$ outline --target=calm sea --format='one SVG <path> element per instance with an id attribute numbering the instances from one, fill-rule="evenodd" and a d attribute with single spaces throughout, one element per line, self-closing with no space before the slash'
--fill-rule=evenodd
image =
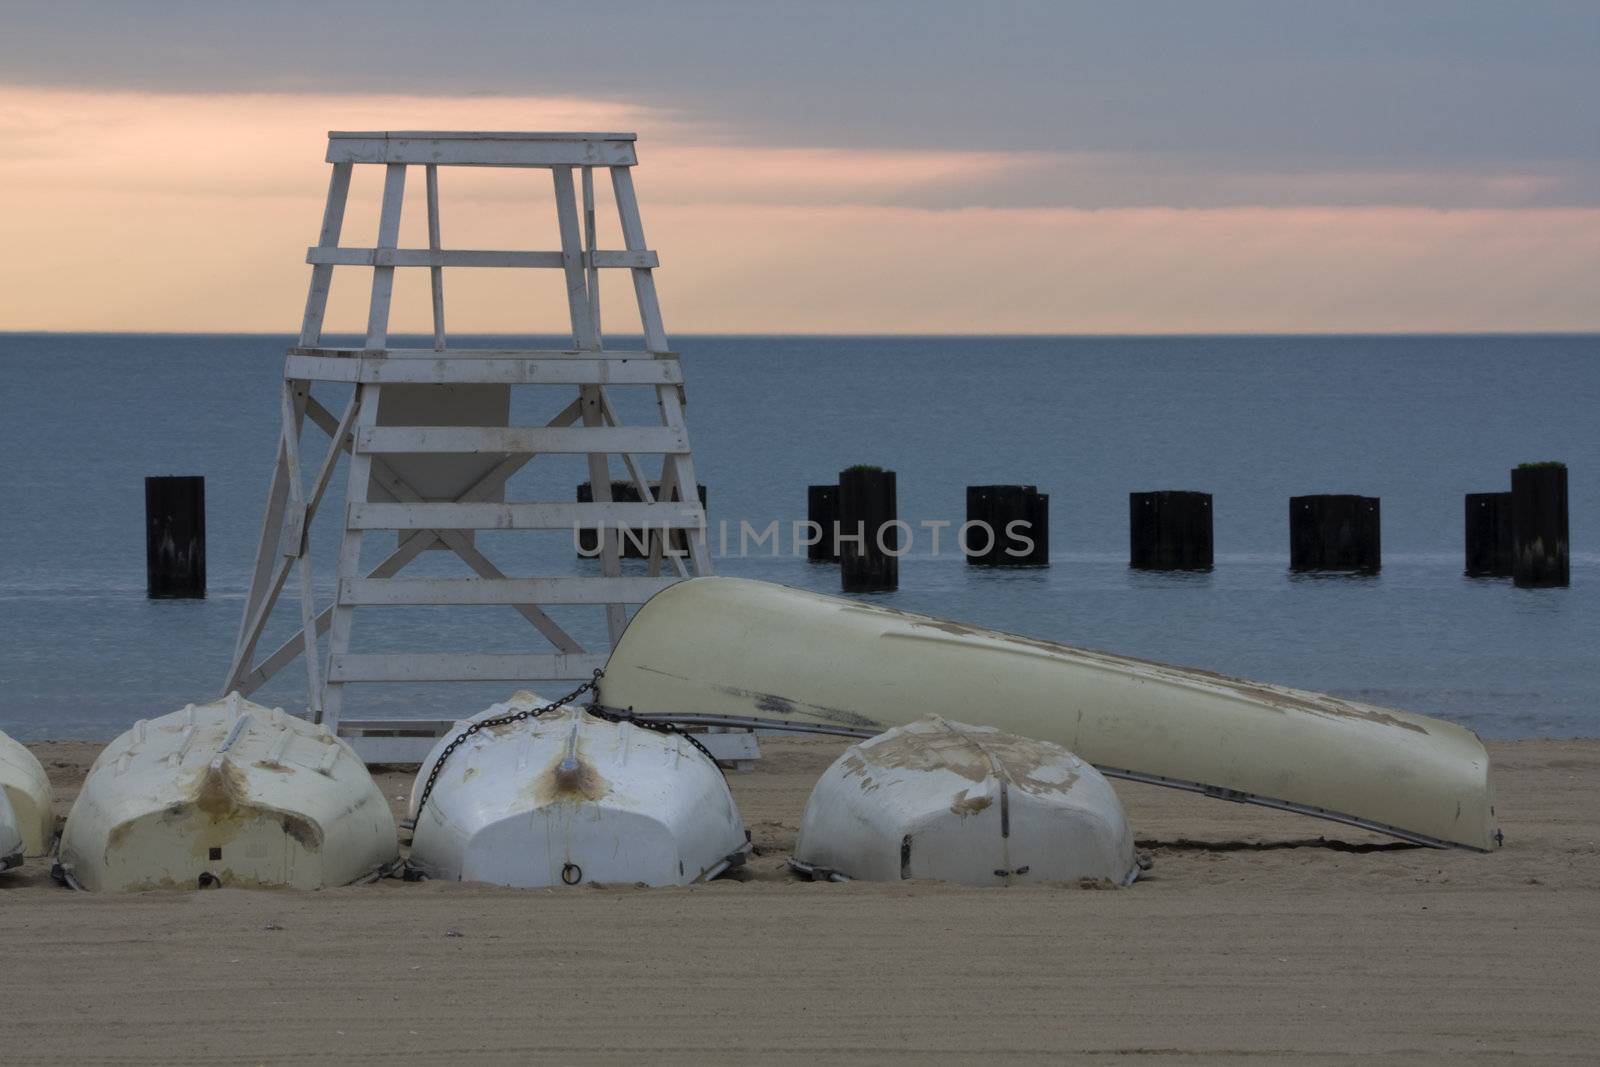
<path id="1" fill-rule="evenodd" d="M 806 488 L 857 462 L 897 470 L 902 519 L 962 521 L 967 483 L 1032 483 L 1051 495 L 1051 568 L 990 573 L 917 543 L 893 605 L 1053 639 L 1345 695 L 1456 719 L 1490 736 L 1600 735 L 1600 336 L 1419 337 L 987 338 L 682 337 L 692 440 L 714 527 L 726 519 L 734 552 L 740 525 L 804 519 Z M 0 335 L 6 378 L 0 474 L 0 728 L 22 738 L 109 737 L 133 722 L 216 694 L 232 649 L 276 437 L 283 338 L 259 336 Z M 1534 591 L 1462 576 L 1462 493 L 1507 488 L 1513 464 L 1560 458 L 1571 467 L 1572 588 Z M 207 477 L 210 597 L 202 602 L 145 600 L 142 477 L 163 472 Z M 1384 567 L 1379 577 L 1292 577 L 1287 571 L 1287 497 L 1328 491 L 1381 496 Z M 1215 494 L 1216 570 L 1203 576 L 1131 573 L 1127 561 L 1127 492 L 1159 488 L 1200 489 Z M 398 608 L 356 628 L 359 649 L 535 650 L 534 632 L 506 608 L 457 615 Z M 354 713 L 441 716 L 475 711 L 501 690 L 398 687 L 353 702 Z M 837 568 L 770 554 L 770 543 L 752 557 L 719 559 L 718 572 L 837 592 Z M 532 548 L 519 535 L 480 534 L 480 545 L 510 571 L 581 570 L 566 534 Z M 570 499 L 585 471 L 539 460 L 512 487 L 516 496 Z M 303 707 L 304 674 L 294 666 L 264 692 L 267 699 Z M 317 556 L 322 596 L 331 597 L 329 555 Z M 423 573 L 451 573 L 438 552 L 420 562 Z M 282 616 L 262 647 L 274 647 L 292 628 Z M 530 403 L 519 413 L 530 421 L 560 405 Z M 624 411 L 648 418 L 654 405 L 641 397 Z M 582 637 L 597 623 L 570 618 Z"/>

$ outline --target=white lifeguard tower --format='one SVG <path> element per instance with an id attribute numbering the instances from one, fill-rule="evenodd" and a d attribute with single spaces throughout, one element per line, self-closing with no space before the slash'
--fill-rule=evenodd
<path id="1" fill-rule="evenodd" d="M 301 332 L 285 358 L 281 434 L 254 570 L 225 690 L 249 694 L 298 657 L 306 663 L 309 714 L 350 739 L 370 762 L 418 759 L 449 720 L 341 720 L 346 686 L 371 682 L 568 682 L 590 678 L 627 622 L 627 609 L 683 577 L 711 571 L 683 407 L 683 371 L 665 336 L 652 272 L 659 258 L 646 244 L 630 169 L 636 164 L 635 134 L 606 133 L 332 132 L 326 156 L 333 170 L 320 237 L 306 256 L 313 269 Z M 572 346 L 560 349 L 451 347 L 445 330 L 443 273 L 446 268 L 553 268 L 564 272 Z M 561 248 L 542 251 L 461 250 L 441 247 L 438 171 L 444 166 L 543 169 L 551 173 Z M 538 652 L 476 652 L 438 648 L 362 653 L 350 651 L 357 607 L 503 605 L 521 615 L 537 634 Z M 474 530 L 571 531 L 578 527 L 601 529 L 599 575 L 508 576 L 478 548 Z M 373 279 L 364 344 L 351 349 L 323 345 L 323 325 L 334 267 L 368 267 Z M 315 601 L 309 530 L 342 455 L 350 456 L 333 597 L 328 604 Z M 592 499 L 506 500 L 506 480 L 541 454 L 585 455 Z M 433 342 L 430 348 L 390 347 L 388 322 L 396 268 L 427 268 L 431 276 Z M 643 350 L 606 349 L 598 299 L 600 274 L 607 269 L 628 270 L 642 328 Z M 339 244 L 354 166 L 383 166 L 383 190 L 375 247 L 347 247 Z M 424 168 L 428 247 L 398 248 L 403 193 L 411 166 Z M 666 532 L 652 538 L 647 574 L 622 574 L 619 529 L 686 530 L 687 552 L 674 554 Z M 299 593 L 299 630 L 274 651 L 257 659 L 257 647 L 292 571 Z M 604 612 L 608 647 L 580 643 L 546 611 L 553 605 L 591 605 Z M 625 249 L 597 248 L 594 171 L 608 170 Z M 623 387 L 654 389 L 659 425 L 623 426 L 609 391 Z M 566 403 L 541 425 L 511 425 L 512 388 L 537 390 Z M 400 577 L 400 572 L 430 548 L 450 551 L 470 569 L 470 577 Z M 361 567 L 363 536 L 374 531 L 399 531 L 397 547 L 375 567 Z M 332 441 L 308 484 L 301 469 L 308 421 Z M 618 456 L 639 500 L 613 502 L 611 456 Z M 354 388 L 340 416 L 313 393 L 324 382 Z"/>

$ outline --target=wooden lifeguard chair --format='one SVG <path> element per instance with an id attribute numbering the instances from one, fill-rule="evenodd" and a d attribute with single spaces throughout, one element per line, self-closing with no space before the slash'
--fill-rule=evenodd
<path id="1" fill-rule="evenodd" d="M 225 690 L 249 694 L 298 657 L 306 663 L 309 714 L 349 738 L 369 761 L 420 759 L 447 721 L 341 721 L 346 686 L 368 682 L 568 682 L 587 678 L 606 661 L 606 649 L 580 643 L 545 610 L 553 605 L 592 605 L 604 611 L 607 639 L 614 645 L 633 606 L 682 577 L 711 573 L 702 509 L 684 420 L 681 364 L 665 338 L 653 273 L 659 258 L 646 244 L 632 178 L 635 134 L 605 133 L 332 132 L 326 154 L 333 171 L 319 240 L 306 256 L 313 269 L 301 332 L 285 358 L 281 436 L 252 578 Z M 445 331 L 443 273 L 446 267 L 559 269 L 564 272 L 572 347 L 555 349 L 453 348 Z M 561 248 L 549 251 L 486 251 L 442 248 L 438 171 L 453 166 L 545 169 L 551 173 Z M 503 605 L 518 612 L 543 639 L 541 651 L 488 653 L 437 649 L 376 653 L 350 650 L 357 607 Z M 507 576 L 476 545 L 476 530 L 567 531 L 600 528 L 600 575 Z M 593 500 L 506 501 L 506 480 L 540 454 L 585 455 Z M 360 348 L 326 347 L 321 336 L 334 267 L 369 267 L 372 283 L 365 339 Z M 309 533 L 313 519 L 343 454 L 350 456 L 332 603 L 315 602 Z M 431 348 L 391 347 L 388 328 L 395 269 L 412 267 L 430 270 L 433 334 Z M 608 350 L 601 326 L 598 280 L 606 268 L 629 271 L 643 331 L 643 350 Z M 376 246 L 341 247 L 340 238 L 352 175 L 357 164 L 385 167 Z M 398 248 L 403 194 L 411 166 L 424 168 L 428 248 Z M 256 648 L 292 571 L 299 591 L 299 632 L 260 660 Z M 597 249 L 594 171 L 608 169 L 625 249 Z M 542 425 L 511 425 L 511 391 L 525 387 L 570 400 Z M 654 390 L 660 425 L 623 426 L 608 391 L 645 386 Z M 401 570 L 430 548 L 446 548 L 470 568 L 471 577 L 399 577 Z M 653 539 L 647 574 L 622 574 L 618 531 L 641 528 L 664 531 Z M 363 536 L 373 531 L 398 531 L 398 547 L 371 569 L 361 567 Z M 308 485 L 301 476 L 307 421 L 332 440 Z M 611 456 L 619 456 L 639 502 L 613 502 Z M 325 382 L 354 386 L 340 416 L 313 394 Z M 669 530 L 687 531 L 687 553 L 673 553 Z M 327 632 L 326 660 L 319 653 L 319 637 Z"/>

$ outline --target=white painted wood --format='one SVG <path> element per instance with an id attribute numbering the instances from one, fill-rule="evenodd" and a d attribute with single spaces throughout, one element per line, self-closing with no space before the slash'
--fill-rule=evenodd
<path id="1" fill-rule="evenodd" d="M 507 577 L 476 549 L 469 537 L 453 530 L 426 530 L 404 541 L 396 553 L 369 576 L 385 577 L 396 572 L 436 541 L 440 541 L 483 579 L 500 579 Z M 499 492 L 499 486 L 532 457 L 506 457 L 463 494 L 457 504 L 476 503 Z M 566 653 L 583 652 L 582 646 L 534 604 L 519 604 L 514 607 L 559 650 Z M 421 495 L 379 459 L 371 463 L 371 478 L 397 501 L 414 505 L 422 503 Z M 567 425 L 577 417 L 577 405 L 575 401 L 551 418 L 549 426 Z M 309 402 L 308 413 L 321 426 L 329 426 L 332 416 L 313 399 Z M 395 566 L 386 574 L 380 574 L 391 562 Z"/>
<path id="2" fill-rule="evenodd" d="M 427 219 L 430 253 L 436 255 L 441 252 L 441 230 L 439 206 L 438 167 L 429 163 L 425 168 Z M 432 302 L 434 343 L 435 350 L 441 351 L 446 348 L 446 335 L 444 315 L 443 280 L 443 264 L 430 264 L 430 289 Z"/>
<path id="3" fill-rule="evenodd" d="M 533 453 L 578 454 L 629 452 L 651 454 L 687 453 L 689 449 L 686 431 L 676 427 L 636 427 L 616 428 L 600 426 L 577 428 L 519 427 L 415 427 L 361 426 L 356 431 L 356 453 Z"/>
<path id="4" fill-rule="evenodd" d="M 655 537 L 649 577 L 622 575 L 617 529 L 704 531 L 684 421 L 681 364 L 668 348 L 651 274 L 660 257 L 646 245 L 628 167 L 634 164 L 633 135 L 402 131 L 330 134 L 332 172 L 322 228 L 306 256 L 312 275 L 301 333 L 285 360 L 285 427 L 228 683 L 254 690 L 299 655 L 306 655 L 313 716 L 320 672 L 322 720 L 337 729 L 346 685 L 376 672 L 386 678 L 553 680 L 584 677 L 604 656 L 585 649 L 544 611 L 540 603 L 603 605 L 612 642 L 627 624 L 627 609 L 683 576 L 710 572 L 703 536 L 694 538 L 690 562 L 674 555 L 666 569 Z M 444 268 L 561 268 L 566 278 L 571 348 L 553 349 L 453 346 L 446 335 Z M 442 247 L 440 165 L 540 167 L 551 170 L 561 251 L 452 249 Z M 488 604 L 510 606 L 534 626 L 554 651 L 509 655 L 440 653 L 353 655 L 350 648 L 356 608 L 378 605 Z M 474 530 L 556 530 L 604 528 L 599 577 L 573 579 L 550 575 L 508 577 L 473 543 Z M 513 387 L 573 390 L 577 394 L 546 426 L 507 426 L 488 407 L 457 413 L 446 405 L 395 412 L 395 397 L 439 388 L 441 399 Z M 541 453 L 586 456 L 595 502 L 503 502 L 506 480 Z M 316 605 L 305 538 L 343 452 L 350 456 L 333 606 Z M 372 272 L 366 334 L 359 348 L 320 344 L 332 271 L 340 265 Z M 432 348 L 389 347 L 389 325 L 396 267 L 429 269 Z M 646 337 L 642 350 L 604 350 L 599 287 L 603 269 L 629 270 Z M 354 163 L 386 167 L 374 246 L 343 248 L 340 241 Z M 296 633 L 258 663 L 255 651 L 293 567 L 299 574 L 300 621 Z M 411 164 L 424 167 L 428 247 L 398 247 L 406 171 Z M 599 249 L 593 167 L 610 168 L 625 249 Z M 606 390 L 625 386 L 656 390 L 660 425 L 623 426 Z M 395 577 L 430 546 L 458 555 L 475 579 L 408 579 Z M 326 455 L 308 486 L 300 473 L 301 429 L 307 420 L 332 436 Z M 362 537 L 368 529 L 397 529 L 396 550 L 365 575 L 360 572 Z M 444 489 L 428 480 L 418 462 L 479 461 L 468 476 Z M 309 392 L 312 381 L 353 385 L 350 407 L 338 419 Z M 645 503 L 610 501 L 611 455 L 619 456 Z M 661 493 L 690 485 L 687 502 L 656 504 L 645 456 L 661 456 Z M 321 672 L 314 653 L 324 632 L 328 657 Z M 379 417 L 380 389 L 392 394 Z"/>
<path id="5" fill-rule="evenodd" d="M 391 163 L 387 168 L 378 231 L 378 248 L 392 250 L 397 245 L 407 167 Z M 365 343 L 368 348 L 380 348 L 386 345 L 393 284 L 393 267 L 380 265 L 374 268 L 368 323 Z"/>
<path id="6" fill-rule="evenodd" d="M 603 139 L 571 138 L 530 139 L 491 134 L 476 138 L 443 137 L 427 133 L 392 132 L 384 135 L 331 134 L 326 160 L 331 163 L 367 163 L 529 167 L 575 166 L 582 165 L 630 166 L 637 162 L 631 135 L 605 135 Z"/>
<path id="7" fill-rule="evenodd" d="M 298 443 L 310 384 L 290 381 L 285 383 L 282 395 L 283 436 L 289 487 L 289 532 L 280 548 L 286 558 L 293 558 L 299 576 L 302 632 L 304 643 L 303 657 L 308 676 L 308 705 L 314 720 L 320 716 L 322 691 L 318 649 L 316 645 L 314 592 L 311 554 L 307 551 L 306 534 L 310 519 L 303 493 Z"/>
<path id="8" fill-rule="evenodd" d="M 612 602 L 642 604 L 678 579 L 672 578 L 631 576 L 613 577 L 577 577 L 489 580 L 478 578 L 357 579 L 341 582 L 339 593 L 341 602 L 357 605 L 407 606 L 434 606 L 445 604 L 478 606 L 528 604 L 602 604 Z"/>
<path id="9" fill-rule="evenodd" d="M 347 476 L 347 505 L 366 502 L 374 461 L 370 455 L 352 447 Z M 329 665 L 349 647 L 354 609 L 335 601 L 329 632 Z M 358 577 L 363 532 L 346 528 L 342 534 L 337 573 L 338 581 Z M 381 386 L 361 384 L 356 386 L 356 434 L 373 427 L 377 420 Z M 323 693 L 322 721 L 336 733 L 343 696 L 342 680 L 334 679 L 330 665 Z"/>
<path id="10" fill-rule="evenodd" d="M 435 360 L 370 357 L 344 358 L 309 356 L 287 356 L 284 374 L 300 380 L 394 384 L 431 384 L 464 383 L 538 385 L 629 384 L 677 384 L 683 380 L 682 367 L 676 360 L 643 360 L 567 359 L 557 360 L 452 358 Z"/>
<path id="11" fill-rule="evenodd" d="M 338 246 L 352 173 L 350 163 L 335 164 L 331 177 L 329 193 L 318 243 L 325 248 Z M 332 265 L 322 265 L 314 268 L 306 305 L 299 342 L 304 345 L 313 345 L 319 342 L 332 275 Z"/>
<path id="12" fill-rule="evenodd" d="M 584 262 L 587 272 L 586 281 L 588 292 L 588 302 L 596 348 L 604 348 L 601 321 L 599 280 L 598 240 L 593 173 L 593 167 L 586 166 L 581 169 L 581 185 L 584 244 Z M 650 262 L 629 262 L 627 266 L 657 266 L 652 252 Z M 636 256 L 640 253 L 623 253 L 630 256 Z"/>
<path id="13" fill-rule="evenodd" d="M 430 140 L 459 141 L 509 141 L 513 142 L 536 141 L 580 142 L 585 141 L 636 141 L 637 133 L 612 131 L 523 131 L 407 130 L 403 131 L 329 131 L 329 141 L 354 140 Z"/>
<path id="14" fill-rule="evenodd" d="M 466 652 L 432 653 L 380 653 L 361 654 L 343 653 L 333 658 L 329 673 L 330 684 L 367 681 L 380 682 L 448 682 L 459 681 L 506 682 L 532 682 L 589 677 L 593 670 L 604 668 L 607 656 L 594 654 L 574 655 L 539 653 L 470 653 Z"/>
<path id="15" fill-rule="evenodd" d="M 501 268 L 564 268 L 566 264 L 563 253 L 554 251 L 479 250 L 339 247 L 333 248 L 314 246 L 307 249 L 306 263 L 322 266 L 346 266 L 429 267 L 436 270 L 446 267 Z M 579 259 L 580 265 L 593 270 L 604 268 L 651 268 L 659 265 L 658 254 L 650 250 L 594 250 L 584 252 Z"/>
<path id="16" fill-rule="evenodd" d="M 502 579 L 507 577 L 478 550 L 468 535 L 458 530 L 429 530 L 420 535 L 425 544 L 437 539 L 460 558 L 481 578 Z M 545 613 L 534 604 L 518 604 L 515 608 L 555 646 L 565 652 L 582 652 L 581 646 Z M 398 502 L 421 503 L 421 498 L 405 481 L 396 475 L 381 461 L 375 459 L 372 464 L 372 475 Z M 488 484 L 492 471 L 475 487 L 484 492 L 491 492 Z"/>
<path id="17" fill-rule="evenodd" d="M 560 360 L 573 359 L 624 361 L 677 360 L 680 354 L 674 352 L 655 352 L 643 350 L 602 350 L 470 347 L 448 347 L 443 350 L 397 347 L 376 349 L 319 346 L 295 346 L 287 354 L 320 357 L 368 357 L 394 360 L 409 359 L 437 360 L 441 358 L 514 359 Z"/>
<path id="18" fill-rule="evenodd" d="M 259 616 L 263 621 L 277 590 L 270 590 L 274 568 L 281 558 L 277 548 L 281 532 L 282 515 L 287 499 L 287 487 L 283 442 L 280 434 L 258 540 L 256 558 L 236 640 L 234 659 L 224 686 L 224 693 L 236 688 L 237 678 L 249 660 L 259 629 L 252 633 L 252 624 Z"/>
<path id="19" fill-rule="evenodd" d="M 607 502 L 592 503 L 568 502 L 518 503 L 359 503 L 352 505 L 345 521 L 350 528 L 382 530 L 564 530 L 605 526 L 616 528 L 696 529 L 703 524 L 703 514 L 697 504 L 669 502 Z"/>

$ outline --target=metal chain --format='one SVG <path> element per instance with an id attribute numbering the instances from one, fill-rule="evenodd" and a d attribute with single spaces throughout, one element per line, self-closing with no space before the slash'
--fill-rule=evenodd
<path id="1" fill-rule="evenodd" d="M 446 762 L 458 747 L 483 729 L 534 719 L 574 701 L 586 692 L 597 692 L 598 683 L 605 673 L 602 669 L 596 669 L 591 680 L 582 684 L 571 692 L 544 705 L 473 723 L 451 740 L 434 763 L 420 796 L 411 825 L 416 826 Z M 721 766 L 707 747 L 690 733 L 674 723 L 635 717 L 631 707 L 626 710 L 606 707 L 591 701 L 583 710 L 596 717 L 612 723 L 628 723 L 660 733 L 678 735 L 686 740 L 721 771 Z"/>
<path id="2" fill-rule="evenodd" d="M 586 692 L 594 691 L 604 672 L 600 669 L 595 669 L 592 678 L 564 696 L 539 707 L 521 710 L 507 715 L 475 722 L 451 740 L 434 763 L 423 789 L 411 822 L 416 825 L 441 773 L 443 766 L 456 749 L 471 737 L 486 728 L 520 722 L 539 717 L 559 707 L 570 703 Z"/>

